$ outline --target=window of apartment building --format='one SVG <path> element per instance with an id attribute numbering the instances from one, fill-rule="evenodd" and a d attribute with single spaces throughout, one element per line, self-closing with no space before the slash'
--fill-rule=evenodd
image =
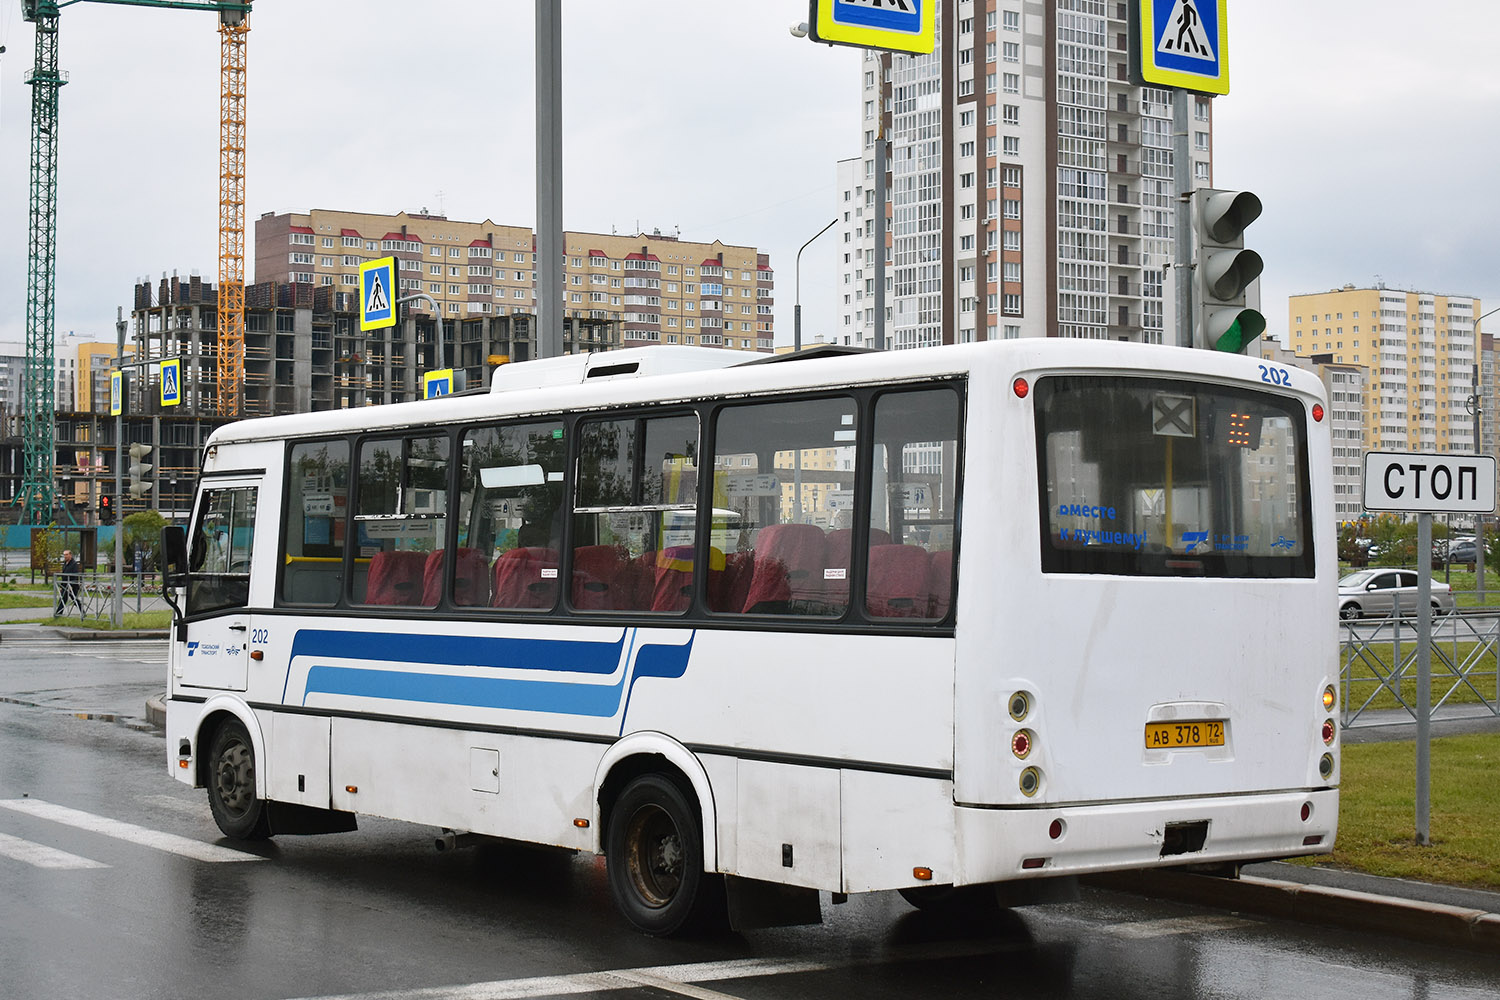
<path id="1" fill-rule="evenodd" d="M 451 258 L 460 258 L 463 256 L 462 252 L 462 248 L 456 247 L 450 247 L 448 255 Z"/>
<path id="2" fill-rule="evenodd" d="M 343 285 L 357 286 L 359 282 L 359 278 L 357 274 L 345 274 L 340 276 L 340 284 Z"/>
<path id="3" fill-rule="evenodd" d="M 429 283 L 427 287 L 429 293 L 436 295 L 441 293 L 442 287 L 441 283 Z"/>
<path id="4" fill-rule="evenodd" d="M 472 246 L 468 248 L 468 256 L 471 258 L 490 258 L 492 254 L 492 248 L 485 246 Z M 581 263 L 575 258 L 574 267 L 581 266 Z"/>
<path id="5" fill-rule="evenodd" d="M 294 264 L 312 265 L 314 262 L 314 255 L 310 253 L 299 253 L 295 252 L 289 254 L 289 263 Z"/>
<path id="6" fill-rule="evenodd" d="M 357 249 L 361 247 L 362 241 L 360 237 L 356 236 L 344 236 L 342 239 L 342 246 L 345 248 L 353 248 Z"/>
<path id="7" fill-rule="evenodd" d="M 972 110 L 960 111 L 960 126 L 966 127 L 974 124 L 974 113 Z M 849 200 L 849 192 L 845 191 L 845 201 Z"/>
<path id="8" fill-rule="evenodd" d="M 1003 200 L 1004 217 L 1008 219 L 1019 219 L 1021 216 L 1021 203 L 1019 199 L 1010 199 L 1008 198 Z"/>
<path id="9" fill-rule="evenodd" d="M 960 142 L 960 155 L 964 157 L 972 157 L 975 152 L 975 143 L 971 141 Z"/>
<path id="10" fill-rule="evenodd" d="M 1209 151 L 1209 133 L 1201 131 L 1195 131 L 1194 135 L 1195 145 L 1195 149 L 1199 151 Z"/>
<path id="11" fill-rule="evenodd" d="M 1010 94 L 1020 94 L 1020 75 L 1013 73 L 1005 73 L 1003 79 L 1003 88 L 1005 93 Z"/>
<path id="12" fill-rule="evenodd" d="M 314 244 L 314 238 L 312 234 L 302 233 L 290 233 L 288 242 L 292 245 L 306 245 L 310 246 Z"/>
<path id="13" fill-rule="evenodd" d="M 1004 29 L 1008 31 L 1020 31 L 1020 15 L 1019 11 L 1007 10 L 1002 12 L 1003 22 Z"/>
<path id="14" fill-rule="evenodd" d="M 960 267 L 960 281 L 965 282 L 970 282 L 974 280 L 975 269 L 972 265 Z"/>
<path id="15" fill-rule="evenodd" d="M 1019 43 L 1011 42 L 1004 42 L 1002 49 L 1003 57 L 1004 61 L 1017 64 L 1020 60 L 1020 47 Z"/>
<path id="16" fill-rule="evenodd" d="M 1003 153 L 1007 156 L 1014 156 L 1018 157 L 1020 154 L 1020 138 L 1017 136 L 1003 136 Z"/>
<path id="17" fill-rule="evenodd" d="M 330 236 L 321 237 L 321 246 L 324 248 L 333 248 L 335 245 L 335 238 Z"/>
<path id="18" fill-rule="evenodd" d="M 1016 230 L 1005 230 L 1003 236 L 1003 249 L 1007 251 L 1021 251 L 1021 233 Z"/>
<path id="19" fill-rule="evenodd" d="M 1021 281 L 1021 266 L 1020 262 L 1012 262 L 1008 261 L 1003 263 L 1004 279 L 1007 282 L 1017 282 Z"/>
<path id="20" fill-rule="evenodd" d="M 994 41 L 986 44 L 985 53 L 985 61 L 988 63 L 994 63 L 996 56 L 996 49 Z"/>
<path id="21" fill-rule="evenodd" d="M 1005 187 L 1018 188 L 1022 187 L 1021 180 L 1021 169 L 1018 167 L 1005 167 L 1003 173 L 1003 183 Z"/>
<path id="22" fill-rule="evenodd" d="M 1006 125 L 1019 125 L 1019 106 L 1010 104 L 1003 105 L 1003 120 Z"/>
<path id="23" fill-rule="evenodd" d="M 966 48 L 959 50 L 959 65 L 962 66 L 970 65 L 972 62 L 972 50 Z"/>
<path id="24" fill-rule="evenodd" d="M 1209 98 L 1201 96 L 1195 97 L 1195 119 L 1199 121 L 1209 121 Z"/>
<path id="25" fill-rule="evenodd" d="M 986 92 L 992 94 L 996 92 L 997 75 L 994 73 L 990 73 L 986 75 Z"/>
<path id="26" fill-rule="evenodd" d="M 1206 182 L 1210 180 L 1209 164 L 1206 162 L 1198 161 L 1194 163 L 1194 175 L 1196 180 Z"/>
<path id="27" fill-rule="evenodd" d="M 962 18 L 959 23 L 959 28 L 960 34 L 971 34 L 973 31 L 973 18 Z"/>
<path id="28" fill-rule="evenodd" d="M 430 255 L 436 257 L 441 257 L 443 253 L 443 248 L 439 246 L 430 247 Z"/>
<path id="29" fill-rule="evenodd" d="M 1005 294 L 1003 297 L 1003 311 L 1005 315 L 1021 315 L 1021 296 L 1018 294 Z"/>
<path id="30" fill-rule="evenodd" d="M 974 172 L 967 172 L 960 175 L 960 188 L 972 188 L 974 184 Z"/>
<path id="31" fill-rule="evenodd" d="M 319 260 L 319 265 L 325 267 L 333 267 L 338 266 L 336 262 L 336 258 L 332 256 L 322 256 Z"/>

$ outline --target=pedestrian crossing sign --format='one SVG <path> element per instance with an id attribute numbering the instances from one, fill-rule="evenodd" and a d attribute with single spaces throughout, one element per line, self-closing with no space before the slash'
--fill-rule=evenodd
<path id="1" fill-rule="evenodd" d="M 181 404 L 181 359 L 163 360 L 160 365 L 160 398 L 162 406 L 173 406 Z"/>
<path id="2" fill-rule="evenodd" d="M 113 370 L 110 374 L 110 415 L 119 417 L 123 411 L 123 370 Z"/>
<path id="3" fill-rule="evenodd" d="M 396 323 L 395 305 L 396 291 L 396 261 L 394 257 L 386 257 L 365 262 L 360 265 L 359 286 L 361 305 L 361 331 L 391 327 Z"/>
<path id="4" fill-rule="evenodd" d="M 1227 0 L 1139 0 L 1137 43 L 1140 81 L 1147 85 L 1178 88 L 1201 93 L 1223 95 L 1229 92 L 1227 41 Z"/>
<path id="5" fill-rule="evenodd" d="M 452 369 L 442 369 L 426 372 L 423 378 L 424 398 L 430 399 L 451 394 L 454 373 Z"/>
<path id="6" fill-rule="evenodd" d="M 937 0 L 811 0 L 809 34 L 813 40 L 826 43 L 918 54 L 931 54 L 935 49 Z"/>

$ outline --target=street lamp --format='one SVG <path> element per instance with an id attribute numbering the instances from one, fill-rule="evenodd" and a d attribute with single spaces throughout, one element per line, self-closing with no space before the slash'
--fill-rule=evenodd
<path id="1" fill-rule="evenodd" d="M 839 220 L 835 218 L 821 229 L 800 247 L 796 256 L 795 279 L 794 332 L 794 351 L 800 351 L 801 345 L 800 265 L 801 254 L 808 246 L 832 227 Z"/>
<path id="2" fill-rule="evenodd" d="M 1480 366 L 1478 361 L 1480 348 L 1478 326 L 1483 319 L 1500 311 L 1499 306 L 1473 319 L 1476 357 L 1471 376 L 1471 395 L 1465 399 L 1465 408 L 1475 419 L 1475 454 L 1484 455 L 1482 437 L 1482 417 L 1483 411 L 1479 380 Z M 1484 515 L 1479 513 L 1476 517 L 1475 572 L 1477 596 L 1483 603 L 1485 586 L 1484 567 Z"/>

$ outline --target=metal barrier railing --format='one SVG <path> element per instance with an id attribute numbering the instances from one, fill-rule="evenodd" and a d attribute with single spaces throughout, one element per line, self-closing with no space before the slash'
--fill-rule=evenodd
<path id="1" fill-rule="evenodd" d="M 58 617 L 77 617 L 81 621 L 112 619 L 115 588 L 113 575 L 87 575 L 75 583 L 64 582 L 60 576 L 53 576 L 52 587 L 53 608 Z M 157 577 L 154 572 L 132 572 L 123 576 L 122 610 L 139 612 L 157 609 L 162 603 L 155 593 Z"/>
<path id="2" fill-rule="evenodd" d="M 1341 622 L 1342 723 L 1344 727 L 1387 725 L 1417 718 L 1416 689 L 1418 670 L 1417 616 L 1393 613 L 1384 617 Z M 1467 609 L 1434 617 L 1430 641 L 1431 719 L 1445 708 L 1451 710 L 1460 705 L 1471 715 L 1500 715 L 1500 609 Z M 1381 718 L 1372 714 L 1381 710 L 1389 713 Z"/>

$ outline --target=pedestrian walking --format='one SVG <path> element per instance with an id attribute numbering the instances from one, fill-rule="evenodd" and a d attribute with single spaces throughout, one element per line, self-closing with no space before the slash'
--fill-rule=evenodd
<path id="1" fill-rule="evenodd" d="M 81 568 L 71 550 L 64 550 L 63 555 L 63 563 L 59 576 L 58 599 L 55 616 L 62 617 L 71 603 L 82 613 L 82 606 L 79 594 L 81 582 Z"/>

